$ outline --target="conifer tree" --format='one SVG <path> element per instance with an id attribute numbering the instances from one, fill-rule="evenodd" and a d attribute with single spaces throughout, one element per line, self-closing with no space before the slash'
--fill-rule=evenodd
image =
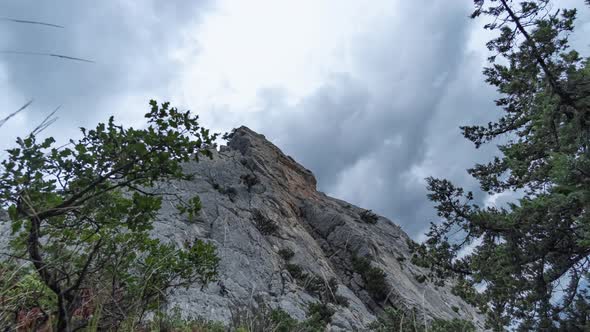
<path id="1" fill-rule="evenodd" d="M 523 196 L 504 207 L 481 207 L 474 203 L 474 195 L 444 179 L 428 178 L 429 198 L 434 201 L 442 222 L 432 224 L 426 241 L 416 247 L 415 261 L 433 268 L 433 276 L 443 279 L 451 276 L 459 279 L 454 290 L 487 312 L 489 326 L 498 331 L 515 322 L 523 330 L 548 330 L 559 328 L 561 322 L 577 306 L 582 308 L 580 293 L 588 286 L 590 265 L 590 60 L 569 47 L 568 37 L 574 28 L 576 9 L 558 9 L 559 3 L 548 0 L 522 1 L 498 0 L 476 0 L 472 18 L 484 16 L 490 20 L 484 27 L 499 34 L 486 44 L 491 53 L 488 67 L 484 69 L 485 80 L 497 89 L 500 95 L 495 104 L 504 111 L 500 118 L 485 125 L 462 127 L 463 135 L 478 147 L 500 137 L 506 142 L 499 145 L 499 154 L 490 163 L 476 165 L 467 171 L 479 181 L 482 191 L 492 194 L 517 191 Z M 468 246 L 475 248 L 464 256 L 457 255 Z"/>

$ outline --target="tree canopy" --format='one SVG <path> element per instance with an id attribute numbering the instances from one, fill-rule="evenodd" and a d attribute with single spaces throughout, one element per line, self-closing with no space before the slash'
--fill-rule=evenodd
<path id="1" fill-rule="evenodd" d="M 556 8 L 560 3 L 547 0 L 524 1 L 494 0 L 476 0 L 472 18 L 487 17 L 485 28 L 497 32 L 497 36 L 486 44 L 490 52 L 489 65 L 484 71 L 486 82 L 497 88 L 500 96 L 494 103 L 503 111 L 501 118 L 487 124 L 461 127 L 463 135 L 478 147 L 502 137 L 498 155 L 490 163 L 478 164 L 467 171 L 479 181 L 482 191 L 491 195 L 517 191 L 522 197 L 502 207 L 477 205 L 473 194 L 445 179 L 428 178 L 429 198 L 434 201 L 442 221 L 432 224 L 426 241 L 416 247 L 415 261 L 433 268 L 432 277 L 440 280 L 451 276 L 458 280 L 455 290 L 487 313 L 490 327 L 500 331 L 509 325 L 524 330 L 553 330 L 569 326 L 568 330 L 582 330 L 590 327 L 586 321 L 578 320 L 574 328 L 568 317 L 576 316 L 572 310 L 583 307 L 590 269 L 590 60 L 571 48 L 567 39 L 574 29 L 576 10 Z"/>
<path id="2" fill-rule="evenodd" d="M 153 190 L 156 183 L 190 179 L 192 175 L 184 172 L 183 163 L 199 159 L 199 155 L 210 156 L 216 135 L 199 126 L 198 117 L 188 112 L 181 112 L 166 103 L 160 105 L 151 100 L 151 109 L 145 116 L 148 125 L 142 129 L 127 128 L 116 123 L 113 117 L 91 130 L 81 128 L 82 138 L 56 148 L 54 138 L 39 139 L 39 130 L 17 140 L 17 147 L 9 150 L 0 170 L 0 206 L 8 208 L 13 234 L 10 256 L 14 260 L 2 263 L 0 268 L 2 289 L 18 293 L 18 288 L 35 286 L 35 292 L 20 299 L 35 307 L 46 320 L 54 318 L 57 331 L 70 331 L 85 327 L 100 310 L 100 326 L 115 327 L 134 319 L 140 320 L 147 311 L 158 309 L 165 301 L 166 291 L 171 287 L 187 286 L 196 282 L 207 283 L 216 277 L 218 261 L 214 245 L 192 238 L 181 248 L 172 243 L 164 243 L 150 235 L 154 220 L 164 200 L 176 203 L 180 212 L 193 217 L 202 207 L 198 197 L 184 197 L 178 193 Z M 0 319 L 11 319 L 4 313 Z"/>

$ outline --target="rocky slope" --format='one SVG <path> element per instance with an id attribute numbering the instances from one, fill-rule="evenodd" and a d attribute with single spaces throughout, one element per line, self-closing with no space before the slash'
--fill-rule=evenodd
<path id="1" fill-rule="evenodd" d="M 174 239 L 178 244 L 198 238 L 208 239 L 216 244 L 220 258 L 220 283 L 186 290 L 177 290 L 172 297 L 172 306 L 178 306 L 184 313 L 216 320 L 227 321 L 231 316 L 231 309 L 262 300 L 273 307 L 280 307 L 295 318 L 304 319 L 307 305 L 320 297 L 347 298 L 349 306 L 333 305 L 336 310 L 331 326 L 332 330 L 364 330 L 384 306 L 391 305 L 404 308 L 415 308 L 426 318 L 460 318 L 475 321 L 481 326 L 481 319 L 470 306 L 451 293 L 449 287 L 437 287 L 422 278 L 426 271 L 410 263 L 408 244 L 409 237 L 394 223 L 383 217 L 362 217 L 365 210 L 317 191 L 314 175 L 260 135 L 245 127 L 237 128 L 229 143 L 214 154 L 214 158 L 186 166 L 196 176 L 195 181 L 173 184 L 187 196 L 198 193 L 203 204 L 202 213 L 196 221 L 179 220 L 172 207 L 164 209 L 156 227 L 156 233 L 164 239 Z M 387 296 L 377 301 L 368 291 L 364 279 L 352 265 L 353 256 L 369 258 L 373 267 L 381 268 L 386 274 Z M 288 249 L 295 254 L 287 260 L 278 253 L 282 249 Z M 314 279 L 323 281 L 318 289 L 310 285 Z M 300 267 L 306 276 L 302 277 L 296 267 Z"/>
<path id="2" fill-rule="evenodd" d="M 228 322 L 236 308 L 246 308 L 262 301 L 274 308 L 281 308 L 295 318 L 304 320 L 309 303 L 331 301 L 336 312 L 329 327 L 333 331 L 364 331 L 382 309 L 390 305 L 406 309 L 415 308 L 423 319 L 440 318 L 447 319 L 458 318 L 474 321 L 481 328 L 482 320 L 472 307 L 451 293 L 449 287 L 437 287 L 424 279 L 425 270 L 410 263 L 408 244 L 409 237 L 393 222 L 383 217 L 364 215 L 365 210 L 317 191 L 314 175 L 260 135 L 244 127 L 237 129 L 227 146 L 222 146 L 211 160 L 204 158 L 199 162 L 186 165 L 187 170 L 195 174 L 194 181 L 163 184 L 156 190 L 179 192 L 187 197 L 200 196 L 204 208 L 197 219 L 190 221 L 179 217 L 174 207 L 165 204 L 155 225 L 155 235 L 166 241 L 173 241 L 179 245 L 199 238 L 216 243 L 220 258 L 219 283 L 174 290 L 169 307 L 178 307 L 184 315 Z M 359 270 L 352 257 L 366 257 L 372 266 L 385 271 L 385 286 L 375 284 L 375 278 L 369 285 L 363 275 L 368 269 Z M 0 228 L 0 247 L 5 246 L 8 235 L 8 224 Z M 388 293 L 375 296 L 375 285 L 378 289 L 386 289 Z M 290 250 L 293 254 L 291 258 L 284 256 Z M 348 306 L 333 304 L 348 302 Z"/>

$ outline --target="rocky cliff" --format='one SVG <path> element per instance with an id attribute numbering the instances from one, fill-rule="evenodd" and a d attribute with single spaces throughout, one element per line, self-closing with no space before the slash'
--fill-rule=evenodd
<path id="1" fill-rule="evenodd" d="M 156 190 L 179 192 L 188 198 L 197 193 L 201 198 L 203 209 L 196 219 L 188 220 L 178 216 L 175 207 L 164 205 L 155 225 L 155 235 L 166 241 L 171 241 L 181 245 L 199 238 L 215 243 L 220 257 L 219 283 L 174 290 L 169 307 L 178 307 L 184 315 L 216 321 L 229 321 L 235 308 L 245 308 L 263 302 L 273 308 L 281 308 L 294 318 L 304 320 L 309 303 L 321 301 L 330 305 L 335 310 L 330 327 L 332 331 L 363 331 L 383 308 L 391 305 L 405 310 L 414 309 L 425 319 L 439 318 L 446 319 L 458 318 L 474 321 L 481 329 L 483 321 L 471 306 L 452 294 L 448 287 L 437 287 L 424 278 L 425 270 L 410 263 L 409 238 L 394 222 L 348 203 L 328 196 L 316 190 L 316 180 L 311 172 L 283 153 L 263 136 L 244 127 L 236 130 L 227 146 L 222 146 L 211 159 L 204 158 L 199 162 L 186 165 L 187 170 L 195 175 L 194 181 L 162 184 Z M 9 224 L 0 226 L 0 247 L 6 247 L 9 236 Z M 0 209 L 0 219 L 8 218 Z"/>
<path id="2" fill-rule="evenodd" d="M 319 300 L 331 302 L 335 311 L 330 330 L 364 330 L 384 306 L 392 305 L 404 309 L 415 308 L 424 318 L 459 318 L 475 321 L 481 326 L 480 318 L 473 308 L 451 293 L 449 287 L 436 287 L 423 277 L 426 271 L 412 264 L 408 247 L 409 238 L 400 227 L 388 219 L 368 213 L 363 209 L 316 191 L 316 180 L 311 172 L 283 153 L 263 136 L 244 127 L 236 130 L 228 144 L 215 153 L 213 159 L 187 165 L 187 170 L 195 174 L 194 181 L 164 185 L 173 186 L 188 197 L 196 193 L 201 197 L 203 209 L 199 217 L 191 221 L 179 219 L 173 207 L 164 207 L 156 226 L 156 234 L 163 239 L 175 241 L 179 244 L 199 238 L 215 242 L 221 259 L 219 283 L 188 289 L 178 289 L 173 293 L 171 306 L 178 306 L 185 314 L 204 317 L 210 320 L 229 321 L 232 308 L 247 306 L 256 301 L 263 301 L 272 307 L 280 307 L 295 318 L 304 319 L 308 304 Z M 367 269 L 381 270 L 385 273 L 384 284 L 367 273 Z"/>

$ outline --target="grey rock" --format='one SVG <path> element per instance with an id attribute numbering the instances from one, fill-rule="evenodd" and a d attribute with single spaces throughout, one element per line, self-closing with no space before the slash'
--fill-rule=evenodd
<path id="1" fill-rule="evenodd" d="M 186 195 L 198 194 L 204 204 L 199 221 L 191 224 L 181 218 L 172 217 L 172 210 L 163 210 L 155 232 L 163 239 L 175 238 L 178 242 L 199 238 L 212 241 L 217 245 L 220 258 L 220 277 L 229 293 L 222 297 L 214 284 L 201 289 L 201 284 L 187 290 L 177 290 L 170 305 L 180 307 L 189 315 L 229 321 L 231 313 L 229 308 L 253 304 L 254 298 L 263 296 L 271 307 L 281 308 L 297 319 L 304 319 L 307 305 L 320 300 L 298 285 L 285 269 L 286 262 L 277 254 L 280 248 L 289 248 L 296 253 L 289 263 L 298 264 L 306 271 L 328 280 L 333 277 L 339 282 L 338 294 L 348 299 L 349 307 L 333 306 L 336 310 L 330 330 L 337 331 L 366 330 L 368 325 L 385 306 L 392 305 L 416 309 L 427 318 L 460 318 L 474 321 L 481 329 L 483 320 L 472 307 L 451 293 L 449 287 L 436 287 L 430 282 L 418 282 L 415 277 L 428 272 L 410 263 L 409 238 L 401 228 L 386 218 L 380 216 L 376 224 L 365 224 L 358 215 L 365 210 L 317 191 L 315 178 L 311 172 L 286 155 L 262 136 L 245 127 L 236 130 L 228 145 L 215 152 L 213 158 L 186 165 L 187 170 L 195 173 L 195 181 L 176 185 Z M 374 264 L 386 272 L 391 293 L 385 303 L 375 303 L 364 289 L 362 277 L 354 272 L 351 263 L 352 255 L 371 256 Z M 258 210 L 278 224 L 279 228 L 276 234 L 262 235 L 251 220 L 252 212 Z M 241 175 L 254 174 L 261 181 L 249 190 L 240 180 Z M 228 188 L 234 188 L 235 192 L 232 197 L 226 193 Z M 214 184 L 222 190 L 213 190 Z M 453 307 L 461 308 L 458 314 Z M 402 263 L 398 257 L 406 257 Z"/>
<path id="2" fill-rule="evenodd" d="M 261 298 L 272 308 L 281 308 L 297 320 L 304 320 L 308 304 L 320 301 L 298 284 L 286 269 L 287 262 L 277 253 L 282 248 L 290 248 L 296 255 L 288 262 L 300 266 L 307 272 L 327 280 L 334 278 L 338 283 L 336 293 L 349 301 L 348 307 L 330 304 L 336 311 L 329 327 L 330 331 L 366 331 L 368 326 L 385 307 L 391 305 L 408 309 L 415 308 L 427 319 L 440 318 L 445 319 L 458 318 L 470 320 L 483 330 L 483 317 L 457 296 L 452 295 L 449 286 L 437 287 L 428 281 L 420 282 L 415 278 L 428 272 L 410 263 L 409 238 L 396 223 L 380 216 L 375 224 L 363 223 L 359 215 L 364 209 L 318 192 L 313 174 L 260 135 L 245 127 L 239 127 L 228 144 L 213 152 L 213 159 L 203 158 L 198 162 L 186 164 L 185 169 L 195 175 L 193 181 L 161 184 L 156 190 L 174 191 L 187 198 L 196 194 L 200 196 L 203 208 L 198 218 L 191 221 L 177 214 L 173 205 L 164 205 L 155 223 L 154 235 L 164 241 L 170 241 L 178 245 L 198 239 L 214 242 L 220 259 L 219 282 L 173 290 L 170 295 L 170 308 L 179 307 L 185 316 L 200 317 L 210 320 L 228 322 L 234 309 L 255 305 Z M 391 291 L 384 303 L 376 303 L 366 291 L 362 277 L 352 269 L 351 260 L 353 255 L 371 257 L 372 264 L 384 270 Z M 252 219 L 254 211 L 259 211 L 278 224 L 278 232 L 268 235 L 261 234 Z M 241 179 L 246 174 L 255 175 L 260 182 L 248 188 Z M 7 226 L 0 224 L 0 248 L 8 237 Z"/>

